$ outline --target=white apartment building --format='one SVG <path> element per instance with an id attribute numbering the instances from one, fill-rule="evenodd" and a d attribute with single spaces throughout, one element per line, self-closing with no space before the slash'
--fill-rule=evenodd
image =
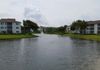
<path id="1" fill-rule="evenodd" d="M 20 33 L 21 33 L 21 22 L 17 21 L 14 19 L 0 19 L 0 33 L 17 33 L 15 34 Z"/>
<path id="2" fill-rule="evenodd" d="M 86 29 L 86 34 L 100 34 L 100 20 L 96 20 L 98 21 L 88 21 L 87 23 L 88 25 Z"/>

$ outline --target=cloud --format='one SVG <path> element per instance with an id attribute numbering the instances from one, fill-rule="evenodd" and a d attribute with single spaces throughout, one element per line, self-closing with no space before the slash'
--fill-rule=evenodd
<path id="1" fill-rule="evenodd" d="M 25 19 L 29 19 L 34 21 L 38 23 L 40 25 L 47 25 L 47 23 L 45 17 L 42 17 L 44 16 L 40 13 L 39 9 L 35 8 L 34 9 L 26 8 L 24 10 L 24 15 Z"/>
<path id="2" fill-rule="evenodd" d="M 98 17 L 99 15 L 100 9 L 99 5 L 100 1 L 96 0 L 41 0 L 40 3 L 40 9 L 41 9 L 43 14 L 45 15 L 51 25 L 51 22 L 53 24 L 57 24 L 58 26 L 58 24 L 54 22 L 57 21 L 55 22 L 60 21 L 58 22 L 63 21 L 65 24 L 65 21 L 67 21 L 66 24 L 71 24 L 71 22 L 78 19 L 93 20 L 100 19 L 100 17 Z M 59 24 L 62 25 L 62 24 L 63 23 Z"/>
<path id="3" fill-rule="evenodd" d="M 1 19 L 3 17 L 11 17 L 15 18 L 14 17 L 19 20 L 22 20 L 26 18 L 35 21 L 39 22 L 40 25 L 47 25 L 47 22 L 49 26 L 55 26 L 66 25 L 64 24 L 70 25 L 73 21 L 78 19 L 91 20 L 99 20 L 100 18 L 99 14 L 100 10 L 100 3 L 99 5 L 100 1 L 98 0 L 0 0 L 0 15 Z"/>

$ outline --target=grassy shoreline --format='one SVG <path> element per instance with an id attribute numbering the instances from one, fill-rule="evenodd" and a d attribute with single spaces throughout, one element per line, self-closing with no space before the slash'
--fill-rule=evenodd
<path id="1" fill-rule="evenodd" d="M 32 35 L 26 34 L 27 35 L 21 34 L 17 35 L 0 35 L 0 40 L 9 40 L 18 39 L 27 38 L 38 37 L 36 35 Z"/>
<path id="2" fill-rule="evenodd" d="M 86 35 L 74 34 L 64 34 L 64 36 L 68 36 L 72 38 L 80 39 L 89 40 L 96 41 L 100 41 L 100 35 Z"/>

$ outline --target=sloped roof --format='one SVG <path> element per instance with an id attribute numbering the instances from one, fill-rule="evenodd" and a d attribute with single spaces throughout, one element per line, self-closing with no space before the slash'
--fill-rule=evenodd
<path id="1" fill-rule="evenodd" d="M 15 22 L 15 19 L 1 19 L 0 22 Z"/>
<path id="2" fill-rule="evenodd" d="M 3 23 L 7 22 L 10 23 L 8 22 L 15 23 L 19 23 L 21 22 L 14 20 L 16 19 L 0 19 L 0 22 L 5 22 Z"/>
<path id="3" fill-rule="evenodd" d="M 95 20 L 97 21 L 89 21 L 86 23 L 91 24 L 100 24 L 100 20 Z"/>

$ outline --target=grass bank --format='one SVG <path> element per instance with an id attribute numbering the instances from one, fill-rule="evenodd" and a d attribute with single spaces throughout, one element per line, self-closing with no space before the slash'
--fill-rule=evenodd
<path id="1" fill-rule="evenodd" d="M 25 34 L 20 34 L 18 35 L 0 35 L 0 40 L 5 40 L 16 39 L 29 38 L 36 37 L 38 36 L 26 34 L 24 35 Z"/>
<path id="2" fill-rule="evenodd" d="M 64 34 L 64 36 L 68 36 L 72 38 L 80 39 L 91 40 L 96 41 L 100 41 L 100 35 L 86 35 L 74 34 Z"/>

